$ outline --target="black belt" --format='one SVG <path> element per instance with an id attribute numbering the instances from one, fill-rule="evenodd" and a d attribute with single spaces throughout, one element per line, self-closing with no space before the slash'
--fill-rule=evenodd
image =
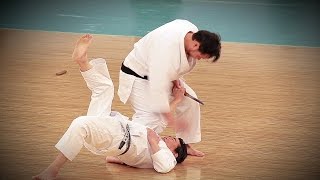
<path id="1" fill-rule="evenodd" d="M 142 76 L 139 75 L 128 67 L 126 67 L 122 62 L 121 71 L 127 74 L 132 75 L 139 78 L 143 79 L 148 80 L 148 76 L 146 76 L 146 75 L 142 77 Z"/>
<path id="2" fill-rule="evenodd" d="M 122 130 L 125 132 L 124 136 L 118 148 L 119 150 L 123 148 L 122 147 L 126 144 L 126 148 L 124 152 L 119 155 L 122 155 L 124 154 L 129 150 L 131 142 L 130 129 L 128 123 L 126 126 L 126 130 L 124 127 L 121 122 L 120 122 Z"/>

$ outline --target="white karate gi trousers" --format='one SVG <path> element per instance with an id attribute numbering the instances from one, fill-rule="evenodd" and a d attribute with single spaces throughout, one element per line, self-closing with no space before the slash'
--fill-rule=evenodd
<path id="1" fill-rule="evenodd" d="M 132 118 L 132 121 L 145 125 L 153 130 L 159 134 L 166 128 L 167 124 L 166 120 L 163 114 L 153 112 L 150 109 L 150 103 L 156 103 L 152 98 L 147 95 L 146 89 L 148 89 L 148 81 L 140 78 L 135 78 L 133 83 L 131 92 L 128 100 L 131 104 L 135 112 Z M 184 97 L 183 101 L 177 106 L 176 112 L 176 116 L 178 121 L 185 121 L 187 127 L 183 129 L 176 132 L 176 137 L 181 138 L 187 143 L 196 143 L 201 141 L 200 113 L 200 105 L 196 102 L 188 97 Z M 185 87 L 187 92 L 192 96 L 197 97 L 195 92 L 180 78 L 183 87 Z M 122 79 L 125 76 L 130 76 L 127 80 L 132 79 L 132 76 L 121 72 Z M 171 87 L 166 91 L 171 91 L 172 87 Z M 173 97 L 168 97 L 171 99 Z"/>
<path id="2" fill-rule="evenodd" d="M 99 155 L 105 155 L 116 156 L 122 153 L 126 148 L 126 144 L 120 151 L 118 148 L 121 141 L 124 135 L 124 131 L 122 131 L 121 124 L 124 118 L 120 115 L 110 116 L 111 110 L 111 106 L 114 95 L 114 87 L 111 79 L 104 59 L 99 58 L 89 62 L 93 65 L 93 68 L 87 71 L 81 73 L 88 87 L 92 92 L 91 101 L 88 109 L 87 116 L 78 117 L 73 121 L 68 129 L 56 145 L 55 147 L 60 151 L 71 161 L 72 161 L 84 146 L 93 153 Z"/>

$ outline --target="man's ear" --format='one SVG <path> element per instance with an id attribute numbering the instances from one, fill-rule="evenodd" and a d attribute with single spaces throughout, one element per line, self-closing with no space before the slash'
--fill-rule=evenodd
<path id="1" fill-rule="evenodd" d="M 200 43 L 198 41 L 194 40 L 193 41 L 192 50 L 198 50 L 200 45 Z"/>
<path id="2" fill-rule="evenodd" d="M 173 152 L 173 153 L 176 159 L 178 157 L 178 153 L 177 152 Z"/>

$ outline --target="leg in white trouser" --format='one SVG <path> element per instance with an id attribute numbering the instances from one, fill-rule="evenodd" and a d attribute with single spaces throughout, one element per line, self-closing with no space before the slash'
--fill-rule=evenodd
<path id="1" fill-rule="evenodd" d="M 148 89 L 148 81 L 136 78 L 133 82 L 132 89 L 131 94 L 130 92 L 129 100 L 135 112 L 132 118 L 132 121 L 142 124 L 154 130 L 155 132 L 160 133 L 165 129 L 167 125 L 167 121 L 164 115 L 159 113 L 153 112 L 150 108 L 150 103 L 156 103 L 152 99 L 147 93 L 146 89 Z M 182 138 L 188 144 L 188 154 L 196 156 L 205 156 L 202 152 L 192 148 L 189 143 L 196 143 L 201 141 L 200 113 L 200 107 L 198 103 L 194 101 L 187 97 L 184 97 L 184 99 L 181 103 L 176 109 L 177 121 L 185 121 L 185 129 L 178 129 L 175 136 Z M 194 91 L 186 84 L 181 80 L 183 85 L 188 93 L 193 96 L 197 97 Z M 166 90 L 171 92 L 172 87 Z M 119 95 L 128 94 L 121 92 L 123 93 L 118 93 Z M 130 88 L 132 86 L 127 86 Z"/>
<path id="2" fill-rule="evenodd" d="M 135 113 L 132 118 L 132 121 L 137 123 L 142 124 L 154 130 L 155 132 L 160 133 L 164 130 L 167 124 L 167 123 L 164 117 L 159 113 L 155 112 L 154 113 L 150 107 L 151 103 L 156 103 L 148 93 L 149 92 L 145 89 L 148 89 L 149 83 L 148 81 L 141 79 L 137 78 L 134 82 L 131 93 L 129 99 L 130 103 L 133 108 L 135 112 Z"/>
<path id="3" fill-rule="evenodd" d="M 181 103 L 177 106 L 176 111 L 176 120 L 179 121 L 185 121 L 186 125 L 184 129 L 178 129 L 176 133 L 177 137 L 181 138 L 187 143 L 196 143 L 201 141 L 201 137 L 200 116 L 200 106 L 197 102 L 185 96 Z M 183 87 L 186 88 L 186 92 L 195 97 L 197 97 L 194 91 L 185 83 L 183 83 Z"/>
<path id="4" fill-rule="evenodd" d="M 110 138 L 110 133 L 108 132 L 108 128 L 106 128 L 100 124 L 109 125 L 116 122 L 115 120 L 110 123 L 98 116 L 106 113 L 110 113 L 114 89 L 104 60 L 95 60 L 90 63 L 88 62 L 87 53 L 88 48 L 92 41 L 92 35 L 86 34 L 80 38 L 77 42 L 73 53 L 72 58 L 79 66 L 85 80 L 88 86 L 92 91 L 92 101 L 89 106 L 88 113 L 90 115 L 96 115 L 96 117 L 85 117 L 77 118 L 71 125 L 63 137 L 59 141 L 56 146 L 61 151 L 57 156 L 53 162 L 44 170 L 39 174 L 33 177 L 33 179 L 55 179 L 59 171 L 68 160 L 72 160 L 79 152 L 83 145 L 87 145 L 91 144 L 98 149 L 101 147 L 105 149 L 112 146 Z M 101 100 L 97 100 L 99 96 L 102 96 Z M 116 135 L 111 138 L 115 138 L 118 136 Z M 102 130 L 97 128 L 103 128 Z"/>
<path id="5" fill-rule="evenodd" d="M 63 136 L 55 146 L 58 150 L 64 154 L 64 156 L 68 158 L 68 160 L 72 161 L 80 151 L 82 148 L 84 143 L 84 139 L 87 137 L 87 128 L 84 124 L 84 123 L 87 119 L 86 120 L 84 116 L 82 117 L 76 118 L 71 124 L 68 129 L 64 134 Z"/>
<path id="6" fill-rule="evenodd" d="M 78 153 L 79 153 L 83 146 L 87 147 L 92 153 L 99 155 L 108 155 L 115 156 L 121 153 L 119 149 L 117 148 L 123 137 L 120 123 L 116 120 L 109 117 L 86 116 L 82 116 L 77 118 L 73 121 L 68 129 L 60 140 L 56 145 L 56 148 L 60 151 L 71 161 L 75 158 Z"/>
<path id="7" fill-rule="evenodd" d="M 146 91 L 148 87 L 148 81 L 140 79 L 136 79 L 133 86 L 131 94 L 129 100 L 135 112 L 132 118 L 133 121 L 147 126 L 152 129 L 158 133 L 160 133 L 164 130 L 167 125 L 166 119 L 162 114 L 150 111 L 150 103 L 157 103 L 152 101 L 152 98 L 148 98 L 148 95 Z M 187 143 L 196 143 L 201 141 L 200 113 L 200 105 L 196 102 L 185 96 L 183 100 L 177 107 L 176 112 L 178 122 L 179 121 L 185 121 L 186 128 L 176 131 L 176 136 L 182 138 Z M 197 97 L 195 93 L 185 82 L 181 81 L 183 86 L 190 95 Z"/>
<path id="8" fill-rule="evenodd" d="M 110 114 L 111 110 L 112 101 L 114 96 L 114 86 L 110 77 L 110 76 L 105 59 L 99 58 L 98 59 L 94 59 L 90 61 L 92 68 L 86 71 L 81 73 L 88 87 L 91 91 L 92 92 L 91 99 L 88 109 L 87 115 L 90 116 L 105 116 Z"/>
<path id="9" fill-rule="evenodd" d="M 94 153 L 98 153 L 96 147 L 107 149 L 109 148 L 112 141 L 112 137 L 110 137 L 110 133 L 107 129 L 113 124 L 101 117 L 108 117 L 111 111 L 111 107 L 114 94 L 114 89 L 112 81 L 110 77 L 106 63 L 104 59 L 99 58 L 93 60 L 89 62 L 90 67 L 85 69 L 87 70 L 81 73 L 88 87 L 92 92 L 90 105 L 89 106 L 87 116 L 80 117 L 74 120 L 66 132 L 57 144 L 56 147 L 58 149 L 70 160 L 74 159 L 74 158 L 80 151 L 84 144 Z M 110 122 L 110 119 L 107 118 Z"/>

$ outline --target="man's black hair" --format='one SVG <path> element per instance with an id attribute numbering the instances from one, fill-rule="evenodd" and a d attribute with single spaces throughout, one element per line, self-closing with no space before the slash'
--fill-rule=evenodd
<path id="1" fill-rule="evenodd" d="M 178 156 L 176 158 L 177 163 L 182 163 L 187 157 L 187 144 L 185 144 L 183 140 L 180 138 L 178 138 L 180 142 L 180 146 L 175 149 L 176 150 L 174 151 L 178 153 Z"/>
<path id="2" fill-rule="evenodd" d="M 200 44 L 199 49 L 200 53 L 209 55 L 211 59 L 212 56 L 213 58 L 213 62 L 217 61 L 220 57 L 221 49 L 221 39 L 220 35 L 215 33 L 204 30 L 201 30 L 193 34 L 192 39 L 198 41 Z"/>

